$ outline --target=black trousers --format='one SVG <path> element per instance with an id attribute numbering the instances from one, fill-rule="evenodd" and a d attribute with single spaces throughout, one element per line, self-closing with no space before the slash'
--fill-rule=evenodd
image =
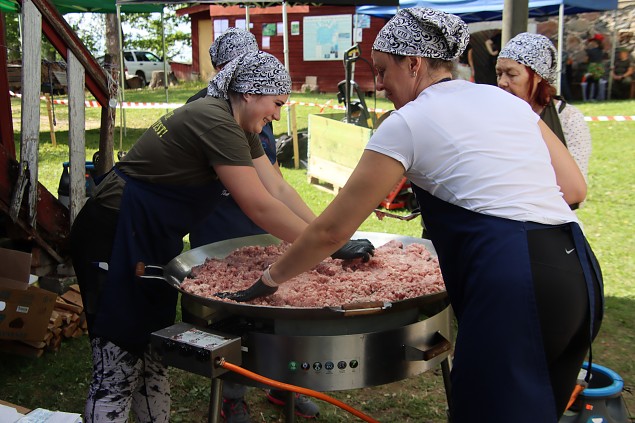
<path id="1" fill-rule="evenodd" d="M 117 226 L 118 214 L 116 210 L 106 208 L 96 203 L 93 199 L 89 199 L 81 210 L 74 222 L 70 234 L 72 263 L 78 280 L 90 335 L 93 322 L 98 311 L 99 301 L 103 287 L 106 282 L 107 272 L 99 267 L 98 263 L 109 263 Z"/>
<path id="2" fill-rule="evenodd" d="M 545 351 L 558 414 L 562 415 L 575 386 L 577 375 L 600 325 L 601 305 L 599 283 L 595 281 L 595 302 L 594 333 L 590 334 L 590 317 L 587 287 L 577 254 L 573 249 L 572 237 L 568 226 L 549 229 L 528 231 L 528 239 L 532 273 L 534 277 L 534 287 Z"/>

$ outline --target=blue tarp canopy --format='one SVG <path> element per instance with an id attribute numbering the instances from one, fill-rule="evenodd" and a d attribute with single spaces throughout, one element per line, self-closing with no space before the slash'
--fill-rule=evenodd
<path id="1" fill-rule="evenodd" d="M 498 21 L 502 20 L 504 0 L 401 0 L 398 8 L 419 7 L 425 7 L 439 10 L 458 15 L 466 22 Z M 561 6 L 563 6 L 564 14 L 572 14 L 588 12 L 612 10 L 617 9 L 618 0 L 529 0 L 528 5 L 530 18 L 558 15 Z M 397 12 L 397 7 L 385 6 L 359 6 L 356 13 L 386 18 L 392 17 Z"/>

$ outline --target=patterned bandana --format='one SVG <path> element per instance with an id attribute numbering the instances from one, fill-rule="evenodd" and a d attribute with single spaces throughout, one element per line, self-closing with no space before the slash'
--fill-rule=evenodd
<path id="1" fill-rule="evenodd" d="M 230 27 L 215 39 L 211 45 L 209 51 L 211 59 L 212 65 L 216 68 L 227 63 L 239 55 L 251 51 L 258 51 L 259 49 L 255 36 L 248 31 L 233 27 Z"/>
<path id="2" fill-rule="evenodd" d="M 469 34 L 467 25 L 458 16 L 422 7 L 414 7 L 399 10 L 395 16 L 381 29 L 374 42 L 373 49 L 382 52 L 404 56 L 417 56 L 444 60 L 448 61 L 458 58 L 465 49 L 469 41 Z"/>
<path id="3" fill-rule="evenodd" d="M 553 44 L 548 38 L 542 35 L 524 32 L 517 35 L 509 41 L 501 50 L 498 58 L 505 58 L 510 59 L 530 68 L 551 85 L 556 85 L 557 56 L 557 52 Z"/>
<path id="4" fill-rule="evenodd" d="M 237 57 L 225 65 L 221 71 L 210 81 L 208 88 L 208 96 L 228 99 L 228 91 L 248 94 L 271 95 L 278 95 L 291 94 L 291 79 L 289 74 L 282 63 L 271 54 L 260 51 L 249 52 Z"/>

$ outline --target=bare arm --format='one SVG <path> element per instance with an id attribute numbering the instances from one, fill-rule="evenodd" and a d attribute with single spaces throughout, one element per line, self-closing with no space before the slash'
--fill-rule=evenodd
<path id="1" fill-rule="evenodd" d="M 558 184 L 567 204 L 576 204 L 582 202 L 586 197 L 586 192 L 587 188 L 585 180 L 577 164 L 565 146 L 544 122 L 540 119 L 539 124 L 543 138 L 549 150 L 552 165 L 555 171 L 557 184 Z"/>
<path id="2" fill-rule="evenodd" d="M 262 156 L 254 161 L 254 166 L 260 179 L 269 193 L 276 198 L 281 201 L 297 215 L 302 218 L 305 222 L 309 223 L 315 219 L 315 215 L 302 199 L 294 188 L 289 185 L 287 181 L 285 181 L 277 164 L 272 165 L 266 156 Z"/>
<path id="3" fill-rule="evenodd" d="M 303 215 L 298 215 L 282 201 L 271 194 L 261 180 L 255 167 L 247 166 L 219 165 L 214 168 L 221 181 L 230 193 L 243 212 L 256 224 L 273 235 L 288 242 L 293 242 L 306 227 L 308 222 L 313 214 L 307 206 L 300 207 L 303 211 Z M 272 178 L 277 177 L 275 171 L 264 155 L 262 159 L 266 161 Z M 290 202 L 295 205 L 298 200 L 294 200 Z M 282 179 L 281 175 L 277 178 Z"/>
<path id="4" fill-rule="evenodd" d="M 495 56 L 497 55 L 499 51 L 498 50 L 494 50 L 494 42 L 490 39 L 489 39 L 485 41 L 485 45 L 487 50 L 490 55 Z"/>
<path id="5" fill-rule="evenodd" d="M 370 151 L 365 151 L 351 176 L 346 184 L 323 213 L 314 220 L 291 247 L 271 268 L 271 276 L 276 283 L 282 283 L 297 275 L 310 269 L 345 244 L 363 222 L 391 190 L 403 175 L 404 169 L 400 163 L 393 159 L 381 154 Z"/>

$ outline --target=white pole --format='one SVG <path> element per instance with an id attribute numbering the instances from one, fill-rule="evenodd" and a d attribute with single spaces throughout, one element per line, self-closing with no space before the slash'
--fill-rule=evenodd
<path id="1" fill-rule="evenodd" d="M 287 8 L 287 0 L 282 0 L 282 8 L 283 30 L 283 44 L 284 66 L 289 73 L 289 59 L 288 36 Z M 291 116 L 290 109 L 287 105 L 287 134 L 291 135 Z"/>
<path id="2" fill-rule="evenodd" d="M 161 19 L 162 41 L 162 57 L 163 61 L 164 79 L 164 88 L 165 92 L 166 104 L 169 103 L 168 96 L 168 78 L 167 67 L 166 46 L 165 35 L 164 12 L 164 6 L 162 6 L 161 15 Z M 166 114 L 169 110 L 166 107 Z"/>
<path id="3" fill-rule="evenodd" d="M 610 65 L 609 70 L 610 68 L 607 93 L 607 99 L 611 99 L 612 88 L 613 82 L 612 71 L 614 67 L 615 61 L 615 57 L 617 46 L 618 31 L 617 28 L 618 24 L 617 23 L 617 9 L 613 10 L 613 15 L 614 31 L 612 45 L 612 51 L 610 57 Z"/>
<path id="4" fill-rule="evenodd" d="M 121 122 L 120 133 L 120 152 L 122 149 L 122 139 L 123 135 L 126 131 L 126 123 L 125 110 L 123 107 L 123 103 L 125 100 L 125 66 L 123 50 L 123 38 L 121 22 L 121 13 L 120 6 L 117 2 L 116 6 L 117 16 L 117 27 L 119 43 L 120 67 L 120 76 L 119 80 L 120 88 L 119 93 L 120 91 L 121 96 L 119 105 L 120 109 Z"/>
<path id="5" fill-rule="evenodd" d="M 556 80 L 556 91 L 559 96 L 561 93 L 561 74 L 563 67 L 562 59 L 564 47 L 563 44 L 564 40 L 564 3 L 561 3 L 559 7 L 558 28 L 557 64 L 557 70 L 556 75 L 558 76 Z"/>

